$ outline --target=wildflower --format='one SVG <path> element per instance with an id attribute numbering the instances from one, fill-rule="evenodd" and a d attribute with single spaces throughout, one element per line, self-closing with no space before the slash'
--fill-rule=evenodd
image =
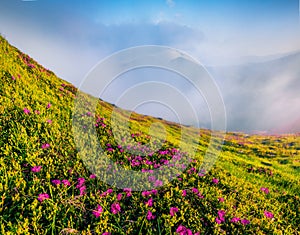
<path id="1" fill-rule="evenodd" d="M 129 197 L 133 194 L 131 194 L 132 189 L 130 188 L 124 188 L 123 191 L 126 192 L 126 196 Z"/>
<path id="2" fill-rule="evenodd" d="M 43 194 L 39 194 L 38 199 L 40 202 L 44 201 L 45 199 L 49 199 L 49 195 L 46 193 L 41 193 Z"/>
<path id="3" fill-rule="evenodd" d="M 246 219 L 242 219 L 241 222 L 244 226 L 245 225 L 250 224 L 250 221 Z"/>
<path id="4" fill-rule="evenodd" d="M 218 212 L 218 216 L 221 218 L 224 218 L 226 212 L 223 210 L 219 210 Z"/>
<path id="5" fill-rule="evenodd" d="M 25 114 L 29 114 L 30 112 L 30 110 L 26 108 L 24 108 L 23 111 Z"/>
<path id="6" fill-rule="evenodd" d="M 262 191 L 266 194 L 270 193 L 269 192 L 269 189 L 267 188 L 261 187 L 260 190 Z"/>
<path id="7" fill-rule="evenodd" d="M 186 195 L 186 190 L 182 190 L 182 196 L 185 197 Z"/>
<path id="8" fill-rule="evenodd" d="M 84 178 L 78 178 L 78 183 L 76 187 L 77 188 L 79 188 L 84 184 L 85 180 Z"/>
<path id="9" fill-rule="evenodd" d="M 50 147 L 50 144 L 48 143 L 44 143 L 46 144 L 42 144 L 42 149 L 45 149 Z"/>
<path id="10" fill-rule="evenodd" d="M 212 181 L 214 184 L 218 184 L 219 182 L 219 180 L 215 178 L 213 178 Z"/>
<path id="11" fill-rule="evenodd" d="M 192 192 L 195 194 L 198 194 L 199 192 L 200 191 L 196 188 L 192 188 Z"/>
<path id="12" fill-rule="evenodd" d="M 111 206 L 111 212 L 114 214 L 116 214 L 120 212 L 121 211 L 121 207 L 120 207 L 119 203 L 113 203 Z"/>
<path id="13" fill-rule="evenodd" d="M 13 75 L 11 78 L 12 80 L 16 80 L 16 79 Z"/>
<path id="14" fill-rule="evenodd" d="M 102 235 L 111 235 L 111 233 L 109 232 L 106 232 L 102 233 Z"/>
<path id="15" fill-rule="evenodd" d="M 96 175 L 95 174 L 91 174 L 90 177 L 90 179 L 92 179 L 96 178 Z"/>
<path id="16" fill-rule="evenodd" d="M 147 220 L 151 220 L 155 219 L 155 214 L 154 216 L 150 210 L 148 210 L 147 215 Z"/>
<path id="17" fill-rule="evenodd" d="M 221 224 L 222 222 L 220 218 L 218 217 L 216 217 L 215 221 L 217 224 Z"/>
<path id="18" fill-rule="evenodd" d="M 60 185 L 61 181 L 57 179 L 55 179 L 51 181 L 53 184 L 57 186 L 58 185 Z"/>
<path id="19" fill-rule="evenodd" d="M 113 189 L 109 189 L 105 192 L 107 192 L 107 194 L 109 194 L 113 193 Z"/>
<path id="20" fill-rule="evenodd" d="M 240 221 L 240 218 L 236 217 L 233 217 L 231 220 L 232 223 L 236 223 Z"/>
<path id="21" fill-rule="evenodd" d="M 49 102 L 46 107 L 48 110 L 51 106 L 51 103 Z"/>
<path id="22" fill-rule="evenodd" d="M 223 197 L 219 197 L 218 200 L 220 202 L 224 202 L 224 198 Z"/>
<path id="23" fill-rule="evenodd" d="M 43 166 L 35 166 L 31 168 L 31 171 L 35 173 L 40 172 L 40 171 L 42 167 Z"/>
<path id="24" fill-rule="evenodd" d="M 79 188 L 80 194 L 80 196 L 84 195 L 86 192 L 85 193 L 86 187 L 87 186 L 82 186 Z"/>
<path id="25" fill-rule="evenodd" d="M 176 207 L 171 207 L 170 210 L 170 215 L 173 216 L 180 210 Z"/>
<path id="26" fill-rule="evenodd" d="M 268 218 L 274 218 L 274 217 L 273 213 L 270 212 L 265 210 L 264 213 L 264 215 Z"/>
<path id="27" fill-rule="evenodd" d="M 50 124 L 52 124 L 52 120 L 48 119 L 46 122 Z"/>
<path id="28" fill-rule="evenodd" d="M 117 196 L 117 200 L 120 201 L 122 198 L 122 193 L 119 193 Z"/>
<path id="29" fill-rule="evenodd" d="M 151 197 L 145 204 L 150 207 L 154 206 L 153 205 L 153 199 Z"/>
<path id="30" fill-rule="evenodd" d="M 178 233 L 180 235 L 193 235 L 192 231 L 184 226 L 183 225 L 179 225 L 179 226 L 176 231 L 176 233 Z"/>
<path id="31" fill-rule="evenodd" d="M 35 114 L 39 115 L 40 113 L 40 111 L 39 110 L 35 110 Z"/>
<path id="32" fill-rule="evenodd" d="M 99 204 L 95 210 L 93 210 L 93 215 L 97 218 L 100 216 L 103 211 L 103 209 Z"/>
<path id="33" fill-rule="evenodd" d="M 63 181 L 62 179 L 62 183 L 65 185 L 63 186 L 70 186 L 70 182 L 68 180 L 64 179 Z"/>

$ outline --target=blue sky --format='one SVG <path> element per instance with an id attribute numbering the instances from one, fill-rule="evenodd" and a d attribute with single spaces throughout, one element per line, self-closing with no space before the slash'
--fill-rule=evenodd
<path id="1" fill-rule="evenodd" d="M 0 33 L 6 37 L 8 41 L 37 60 L 46 67 L 52 70 L 59 76 L 73 83 L 78 86 L 89 71 L 94 65 L 107 56 L 122 49 L 142 45 L 163 45 L 177 48 L 185 52 L 205 65 L 225 66 L 259 61 L 266 56 L 275 56 L 300 50 L 300 35 L 299 4 L 298 0 L 162 0 L 143 1 L 139 0 L 124 1 L 80 0 L 40 0 L 32 1 L 10 0 L 2 0 L 0 4 Z M 230 84 L 236 87 L 241 85 L 237 83 Z M 220 87 L 223 81 L 219 81 Z"/>

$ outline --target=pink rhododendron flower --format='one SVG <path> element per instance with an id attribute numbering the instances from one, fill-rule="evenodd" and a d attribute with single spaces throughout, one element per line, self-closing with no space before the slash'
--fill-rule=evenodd
<path id="1" fill-rule="evenodd" d="M 131 191 L 133 190 L 130 188 L 124 188 L 123 191 L 126 192 L 126 197 L 130 197 L 132 195 Z"/>
<path id="2" fill-rule="evenodd" d="M 273 213 L 270 212 L 265 210 L 264 213 L 264 215 L 268 218 L 274 218 L 274 217 Z"/>
<path id="3" fill-rule="evenodd" d="M 40 171 L 42 167 L 43 166 L 35 166 L 31 168 L 31 171 L 35 173 L 40 172 Z"/>
<path id="4" fill-rule="evenodd" d="M 241 222 L 244 226 L 245 225 L 250 224 L 250 221 L 246 219 L 242 219 Z"/>
<path id="5" fill-rule="evenodd" d="M 118 203 L 113 203 L 111 206 L 111 212 L 114 214 L 116 214 L 120 212 L 121 210 L 120 204 Z"/>
<path id="6" fill-rule="evenodd" d="M 71 185 L 69 181 L 65 179 L 63 181 L 62 179 L 62 183 L 65 185 L 63 186 L 70 186 Z"/>
<path id="7" fill-rule="evenodd" d="M 269 192 L 269 189 L 264 187 L 261 187 L 260 190 L 264 192 L 266 194 L 270 193 Z"/>
<path id="8" fill-rule="evenodd" d="M 54 185 L 60 185 L 61 181 L 57 179 L 55 179 L 51 181 Z"/>
<path id="9" fill-rule="evenodd" d="M 219 198 L 218 199 L 219 202 L 224 202 L 224 198 L 221 197 Z"/>
<path id="10" fill-rule="evenodd" d="M 182 196 L 185 197 L 186 195 L 186 190 L 182 190 Z"/>
<path id="11" fill-rule="evenodd" d="M 154 206 L 153 205 L 153 199 L 151 197 L 145 204 L 150 207 Z"/>
<path id="12" fill-rule="evenodd" d="M 76 186 L 76 188 L 78 188 L 82 187 L 83 183 L 84 185 L 85 179 L 83 178 L 78 178 L 77 180 L 78 182 Z"/>
<path id="13" fill-rule="evenodd" d="M 49 195 L 46 193 L 41 193 L 43 194 L 39 194 L 38 199 L 40 202 L 44 201 L 45 199 L 49 199 Z"/>
<path id="14" fill-rule="evenodd" d="M 233 217 L 231 220 L 232 223 L 236 223 L 240 221 L 240 218 L 236 217 Z"/>
<path id="15" fill-rule="evenodd" d="M 96 175 L 95 174 L 91 174 L 90 177 L 92 179 L 96 178 Z"/>
<path id="16" fill-rule="evenodd" d="M 30 110 L 26 108 L 24 108 L 23 111 L 25 114 L 29 114 L 30 112 Z"/>
<path id="17" fill-rule="evenodd" d="M 196 188 L 192 188 L 192 192 L 195 194 L 198 194 L 199 192 L 200 191 Z"/>
<path id="18" fill-rule="evenodd" d="M 147 215 L 147 220 L 151 220 L 155 219 L 155 214 L 154 216 L 150 210 L 148 210 Z"/>
<path id="19" fill-rule="evenodd" d="M 184 226 L 183 225 L 179 225 L 179 226 L 176 231 L 176 233 L 178 233 L 180 235 L 193 235 L 192 231 Z"/>
<path id="20" fill-rule="evenodd" d="M 49 143 L 45 143 L 43 144 L 42 145 L 42 149 L 45 149 L 50 147 L 50 144 Z"/>
<path id="21" fill-rule="evenodd" d="M 50 124 L 52 124 L 52 120 L 48 119 L 46 122 Z"/>
<path id="22" fill-rule="evenodd" d="M 82 186 L 79 188 L 80 194 L 81 197 L 83 195 L 86 194 L 85 189 L 86 191 L 86 186 Z"/>
<path id="23" fill-rule="evenodd" d="M 51 106 L 51 103 L 49 102 L 46 107 L 48 110 Z"/>
<path id="24" fill-rule="evenodd" d="M 170 215 L 173 216 L 180 210 L 176 207 L 171 207 L 170 210 Z"/>
<path id="25" fill-rule="evenodd" d="M 103 211 L 102 207 L 101 207 L 99 204 L 95 210 L 93 210 L 93 215 L 97 218 L 100 216 Z"/>
<path id="26" fill-rule="evenodd" d="M 122 198 L 122 193 L 119 193 L 117 196 L 117 200 L 120 201 Z"/>
<path id="27" fill-rule="evenodd" d="M 16 79 L 13 75 L 11 78 L 12 80 L 16 80 Z"/>
<path id="28" fill-rule="evenodd" d="M 215 178 L 213 178 L 212 181 L 214 184 L 218 184 L 219 182 L 219 180 Z"/>

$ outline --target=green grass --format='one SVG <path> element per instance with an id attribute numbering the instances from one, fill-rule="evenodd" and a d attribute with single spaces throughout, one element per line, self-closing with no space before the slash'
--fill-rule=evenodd
<path id="1" fill-rule="evenodd" d="M 227 133 L 220 155 L 214 167 L 202 177 L 197 174 L 212 136 L 211 130 L 197 129 L 134 113 L 130 117 L 130 127 L 127 132 L 124 125 L 118 126 L 115 134 L 111 116 L 115 106 L 98 99 L 95 115 L 87 114 L 93 108 L 85 102 L 93 102 L 94 98 L 82 93 L 83 101 L 74 112 L 75 97 L 79 95 L 73 85 L 56 77 L 54 73 L 44 68 L 32 59 L 9 44 L 4 38 L 0 37 L 0 132 L 0 234 L 100 234 L 107 232 L 114 234 L 176 234 L 181 225 L 195 233 L 205 234 L 296 234 L 300 229 L 300 205 L 299 201 L 300 187 L 300 134 L 275 136 L 248 135 L 241 133 Z M 95 171 L 99 177 L 108 159 L 118 163 L 123 162 L 123 168 L 138 171 L 142 169 L 154 169 L 154 166 L 145 164 L 145 160 L 155 162 L 171 160 L 174 147 L 182 157 L 184 150 L 195 153 L 195 161 L 188 166 L 186 170 L 172 181 L 162 187 L 157 187 L 157 193 L 145 197 L 144 192 L 132 191 L 130 196 L 123 190 L 106 184 L 101 177 L 89 178 Z M 159 149 L 167 150 L 167 154 L 156 152 L 151 156 L 145 155 L 136 167 L 127 158 L 134 155 L 126 150 L 127 145 L 134 145 L 138 142 L 154 147 L 158 145 L 155 141 L 166 140 Z M 92 146 L 100 144 L 107 154 L 107 158 L 100 161 L 97 154 L 90 155 L 92 150 L 87 146 L 79 153 L 77 149 L 78 144 L 87 144 L 86 139 L 90 137 L 94 130 L 97 136 Z M 114 135 L 120 138 L 125 137 L 126 146 L 119 148 Z M 112 204 L 118 202 L 122 210 L 114 215 L 111 210 Z M 234 217 L 248 220 L 251 224 L 234 223 L 230 221 Z M 75 144 L 73 132 L 74 128 L 81 133 L 79 143 Z M 219 224 L 215 222 L 221 210 L 225 211 L 224 221 Z M 192 142 L 182 145 L 181 136 L 185 132 Z M 52 180 L 69 180 L 70 185 L 55 185 Z M 117 117 L 126 121 L 125 111 L 117 110 Z M 42 192 L 48 194 L 49 198 L 41 202 L 37 199 Z M 99 204 L 103 210 L 98 218 L 93 213 Z M 90 123 L 99 124 L 95 129 L 82 128 Z M 179 210 L 174 216 L 170 215 L 170 207 L 175 207 Z M 160 126 L 151 125 L 158 122 L 165 127 L 166 137 L 162 131 Z M 264 210 L 274 214 L 274 218 L 267 218 L 264 214 Z M 42 166 L 40 172 L 31 172 L 34 166 Z M 150 210 L 155 218 L 148 221 L 147 214 Z M 145 203 L 152 197 L 153 205 L 148 207 Z M 269 188 L 269 194 L 262 192 L 261 187 Z M 80 186 L 78 178 L 84 178 L 85 182 Z M 111 173 L 101 175 L 108 178 L 113 177 Z M 112 193 L 103 195 L 108 189 L 113 189 Z M 147 179 L 143 184 L 153 186 Z M 218 184 L 212 183 L 213 179 L 219 179 Z M 121 178 L 129 179 L 127 175 L 120 175 Z M 71 122 L 74 116 L 77 126 Z M 45 144 L 49 144 L 48 148 L 41 148 Z M 24 108 L 31 110 L 27 115 Z M 193 193 L 197 189 L 201 194 Z M 107 150 L 110 143 L 112 150 Z M 181 195 L 186 189 L 186 196 Z M 193 166 L 197 171 L 191 171 Z M 123 196 L 118 200 L 118 194 Z M 149 129 L 154 135 L 150 136 Z M 80 187 L 84 193 L 80 194 Z M 136 186 L 142 183 L 137 181 Z"/>

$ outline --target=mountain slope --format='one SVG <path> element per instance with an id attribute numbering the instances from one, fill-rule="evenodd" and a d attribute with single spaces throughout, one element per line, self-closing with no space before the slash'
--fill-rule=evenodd
<path id="1" fill-rule="evenodd" d="M 124 147 L 117 142 L 113 134 L 113 127 L 110 117 L 115 106 L 99 100 L 95 116 L 91 115 L 84 104 L 75 120 L 81 123 L 84 130 L 89 119 L 95 124 L 99 142 L 107 156 L 121 167 L 139 172 L 146 172 L 150 176 L 144 183 L 155 188 L 140 192 L 129 189 L 119 189 L 104 183 L 101 177 L 96 177 L 78 151 L 73 136 L 72 124 L 74 100 L 77 95 L 77 89 L 67 82 L 60 79 L 29 57 L 10 45 L 4 38 L 0 37 L 0 126 L 1 130 L 0 147 L 0 234 L 102 234 L 108 232 L 115 234 L 201 234 L 278 234 L 295 234 L 300 230 L 299 199 L 300 139 L 299 135 L 274 136 L 251 136 L 240 133 L 228 133 L 216 165 L 208 172 L 198 172 L 211 137 L 211 131 L 187 128 L 197 146 L 186 146 L 188 150 L 195 151 L 195 159 L 188 165 L 180 165 L 182 171 L 169 183 L 161 187 L 162 181 L 151 174 L 157 168 L 168 170 L 173 159 L 184 159 L 185 153 L 180 150 L 180 134 L 184 128 L 176 124 L 146 116 L 131 114 L 130 133 L 123 133 L 124 127 L 120 126 L 120 134 L 124 139 Z M 151 147 L 157 147 L 157 143 L 162 143 L 154 153 L 138 147 L 147 144 Z M 151 126 L 153 122 L 163 124 L 167 132 L 166 140 L 160 132 L 161 126 Z M 101 174 L 101 164 L 94 164 L 96 173 Z M 126 118 L 125 111 L 118 109 L 119 117 Z M 149 129 L 153 128 L 154 136 L 149 136 Z M 82 139 L 89 135 L 88 131 L 83 133 Z M 138 152 L 130 152 L 130 147 Z M 141 157 L 141 151 L 146 154 Z"/>

